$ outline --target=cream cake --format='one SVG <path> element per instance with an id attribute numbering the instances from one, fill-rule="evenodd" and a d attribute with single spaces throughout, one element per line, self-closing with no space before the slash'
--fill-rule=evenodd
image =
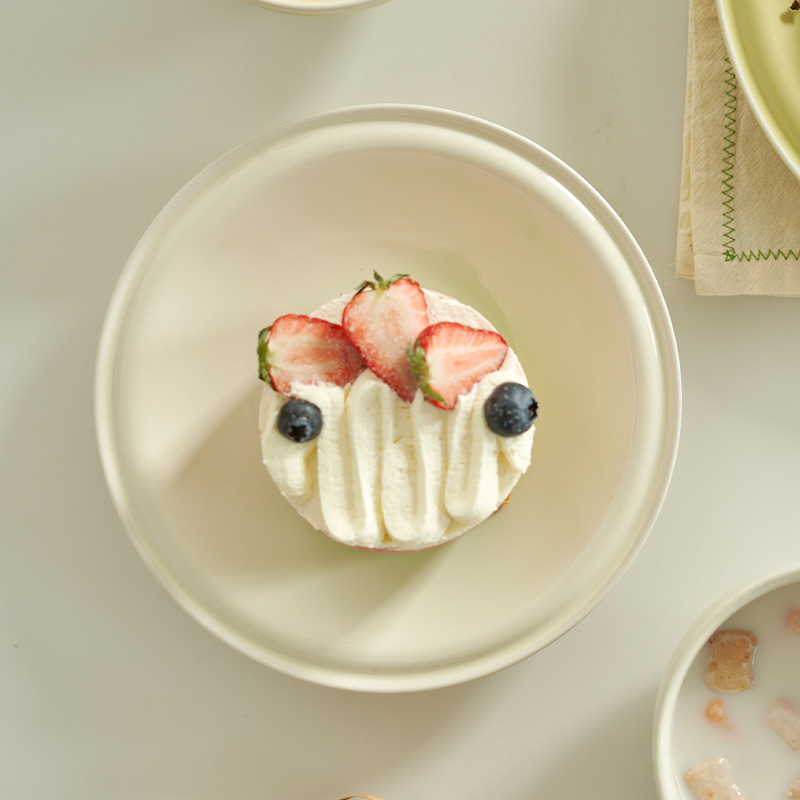
<path id="1" fill-rule="evenodd" d="M 309 524 L 341 543 L 365 550 L 417 551 L 449 541 L 490 517 L 504 502 L 529 465 L 538 407 L 518 358 L 493 326 L 476 310 L 448 296 L 422 288 L 405 274 L 385 281 L 376 273 L 375 280 L 328 302 L 309 315 L 284 315 L 259 335 L 260 376 L 264 381 L 259 417 L 263 463 L 284 497 Z"/>

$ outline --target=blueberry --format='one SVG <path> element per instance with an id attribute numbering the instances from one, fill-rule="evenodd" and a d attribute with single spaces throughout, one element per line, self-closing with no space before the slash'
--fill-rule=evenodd
<path id="1" fill-rule="evenodd" d="M 520 435 L 526 431 L 532 426 L 537 415 L 538 404 L 530 390 L 526 386 L 516 383 L 508 382 L 497 386 L 486 400 L 484 407 L 484 413 L 488 427 L 496 434 L 507 437 Z"/>
<path id="2" fill-rule="evenodd" d="M 299 443 L 307 442 L 318 436 L 322 428 L 322 415 L 320 409 L 315 405 L 302 399 L 294 398 L 287 401 L 282 407 L 278 415 L 277 422 L 278 429 L 281 434 L 292 441 Z"/>

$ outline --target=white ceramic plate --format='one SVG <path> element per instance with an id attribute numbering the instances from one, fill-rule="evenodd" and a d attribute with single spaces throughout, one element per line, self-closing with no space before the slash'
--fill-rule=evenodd
<path id="1" fill-rule="evenodd" d="M 639 248 L 611 208 L 574 171 L 528 140 L 486 122 L 452 112 L 409 106 L 377 106 L 341 110 L 283 125 L 241 146 L 202 172 L 169 203 L 138 244 L 114 293 L 102 336 L 97 371 L 96 412 L 103 463 L 120 515 L 141 556 L 172 597 L 203 625 L 240 652 L 283 672 L 315 682 L 358 690 L 405 691 L 453 684 L 487 674 L 525 658 L 559 637 L 596 605 L 635 557 L 654 521 L 667 488 L 677 448 L 680 411 L 679 366 L 670 320 L 656 282 Z M 279 314 L 308 312 L 371 275 L 375 269 L 385 275 L 407 271 L 424 286 L 455 296 L 487 315 L 519 354 L 540 405 L 532 465 L 501 512 L 456 542 L 418 554 L 378 554 L 352 550 L 312 530 L 284 502 L 259 461 L 256 335 Z"/>
<path id="2" fill-rule="evenodd" d="M 301 15 L 316 15 L 335 14 L 359 10 L 382 4 L 388 0 L 248 0 L 251 4 L 277 11 Z"/>
<path id="3" fill-rule="evenodd" d="M 764 131 L 776 150 L 796 176 L 800 179 L 800 11 L 789 11 L 790 0 L 717 0 L 717 8 L 724 39 L 735 73 L 750 106 Z"/>
<path id="4" fill-rule="evenodd" d="M 799 757 L 766 726 L 764 718 L 777 698 L 786 697 L 800 704 L 800 635 L 786 629 L 786 612 L 793 607 L 800 608 L 800 566 L 794 565 L 743 585 L 726 594 L 707 609 L 685 635 L 672 657 L 660 689 L 656 707 L 654 730 L 654 764 L 657 787 L 662 800 L 696 800 L 696 794 L 682 777 L 688 768 L 707 759 L 723 757 L 729 762 L 734 780 L 747 797 L 786 797 L 791 782 L 800 775 Z M 743 628 L 756 634 L 758 641 L 753 667 L 755 679 L 753 688 L 741 693 L 721 694 L 712 691 L 705 685 L 706 641 L 719 628 Z M 704 715 L 706 705 L 713 699 L 721 699 L 726 708 L 727 724 L 711 722 Z"/>

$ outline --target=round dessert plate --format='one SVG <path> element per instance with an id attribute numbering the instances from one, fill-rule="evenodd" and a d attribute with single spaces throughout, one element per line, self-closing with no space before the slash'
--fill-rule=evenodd
<path id="1" fill-rule="evenodd" d="M 662 682 L 657 700 L 654 727 L 654 769 L 659 795 L 663 800 L 696 800 L 697 795 L 684 777 L 688 769 L 709 759 L 726 758 L 734 782 L 747 797 L 787 797 L 789 788 L 800 775 L 798 756 L 765 722 L 778 700 L 787 699 L 800 706 L 800 566 L 792 565 L 733 589 L 710 606 L 687 632 L 674 653 Z M 756 637 L 757 645 L 752 665 L 753 686 L 745 691 L 730 693 L 715 692 L 706 685 L 707 641 L 717 629 L 746 630 Z M 705 710 L 712 701 L 723 709 L 724 718 L 708 718 Z"/>
<path id="2" fill-rule="evenodd" d="M 678 443 L 680 411 L 679 364 L 670 320 L 656 281 L 634 239 L 604 200 L 571 169 L 532 142 L 495 125 L 458 113 L 413 106 L 370 106 L 339 110 L 286 124 L 242 145 L 203 171 L 166 206 L 137 245 L 115 291 L 101 338 L 96 377 L 97 429 L 106 476 L 125 527 L 146 564 L 173 598 L 202 625 L 240 652 L 285 673 L 317 683 L 364 691 L 409 691 L 460 683 L 512 665 L 555 640 L 593 609 L 631 562 L 652 527 L 668 486 Z M 474 307 L 495 325 L 518 354 L 540 406 L 531 466 L 502 510 L 455 542 L 422 552 L 378 554 L 347 548 L 309 527 L 282 498 L 262 465 L 257 420 L 260 392 L 256 348 L 259 331 L 282 314 L 308 312 L 371 277 L 374 269 L 386 277 L 400 272 Z"/>
<path id="3" fill-rule="evenodd" d="M 248 0 L 251 4 L 277 11 L 301 15 L 315 15 L 336 14 L 359 10 L 379 5 L 388 1 L 386 0 Z"/>
<path id="4" fill-rule="evenodd" d="M 800 178 L 800 12 L 789 10 L 790 3 L 783 0 L 717 0 L 717 10 L 728 53 L 737 78 L 748 102 L 763 130 L 781 157 L 798 178 Z"/>

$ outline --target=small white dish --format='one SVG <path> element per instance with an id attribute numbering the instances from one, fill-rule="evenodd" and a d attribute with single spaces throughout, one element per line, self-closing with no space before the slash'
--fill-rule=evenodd
<path id="1" fill-rule="evenodd" d="M 800 45 L 800 11 L 790 11 L 790 0 L 716 0 L 718 15 L 725 43 L 734 71 L 750 107 L 770 142 L 796 177 L 800 178 Z"/>
<path id="2" fill-rule="evenodd" d="M 345 13 L 368 8 L 383 4 L 389 0 L 246 0 L 252 4 L 272 10 L 299 15 L 325 15 Z"/>
<path id="3" fill-rule="evenodd" d="M 697 795 L 683 777 L 687 769 L 707 759 L 724 757 L 729 763 L 734 780 L 747 797 L 786 797 L 789 786 L 800 774 L 800 758 L 766 724 L 765 717 L 777 699 L 788 698 L 800 705 L 800 635 L 786 628 L 786 614 L 792 608 L 800 608 L 800 566 L 794 565 L 742 585 L 725 594 L 705 611 L 683 637 L 670 661 L 660 688 L 655 710 L 653 755 L 656 783 L 661 800 L 697 800 Z M 712 691 L 705 683 L 708 640 L 717 629 L 748 629 L 758 640 L 753 666 L 755 679 L 753 687 L 745 691 L 725 694 Z M 722 701 L 726 716 L 726 722 L 708 720 L 704 713 L 709 702 Z"/>
<path id="4" fill-rule="evenodd" d="M 581 177 L 542 148 L 496 125 L 458 113 L 414 106 L 372 106 L 335 111 L 283 125 L 233 150 L 192 180 L 157 217 L 132 254 L 111 301 L 100 344 L 96 388 L 97 429 L 104 468 L 118 511 L 138 552 L 171 596 L 201 624 L 237 650 L 279 671 L 322 684 L 367 691 L 409 691 L 460 683 L 516 663 L 558 638 L 598 604 L 641 548 L 664 499 L 675 458 L 680 423 L 680 381 L 676 346 L 664 299 L 641 251 L 616 214 Z M 383 555 L 350 549 L 311 529 L 283 500 L 261 464 L 257 418 L 260 391 L 255 350 L 258 332 L 281 314 L 309 312 L 339 293 L 353 289 L 376 269 L 384 275 L 407 271 L 424 286 L 449 294 L 481 311 L 502 332 L 521 359 L 540 405 L 532 464 L 501 511 L 457 541 L 425 552 Z"/>

